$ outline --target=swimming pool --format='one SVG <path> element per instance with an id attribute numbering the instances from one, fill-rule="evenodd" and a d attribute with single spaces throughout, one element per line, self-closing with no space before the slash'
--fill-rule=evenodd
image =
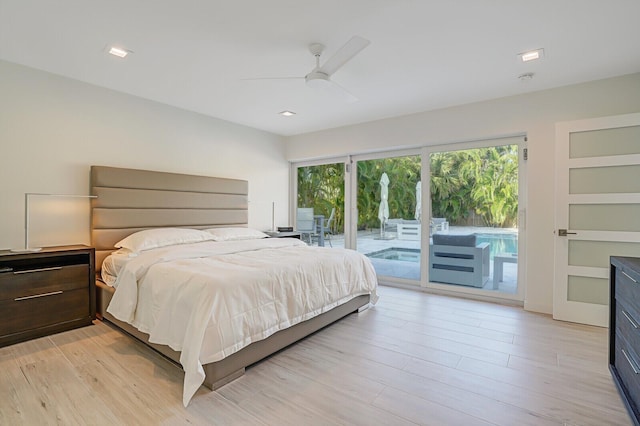
<path id="1" fill-rule="evenodd" d="M 375 259 L 379 259 L 419 263 L 420 259 L 420 250 L 418 249 L 400 248 L 396 247 L 389 248 L 366 254 L 366 256 Z"/>
<path id="2" fill-rule="evenodd" d="M 476 233 L 476 239 L 478 244 L 486 242 L 490 244 L 490 260 L 498 253 L 517 253 L 518 246 L 517 242 L 518 238 L 516 233 Z M 420 249 L 415 249 L 395 247 L 392 247 L 366 254 L 369 258 L 419 263 L 420 259 Z"/>
<path id="3" fill-rule="evenodd" d="M 486 242 L 490 244 L 490 258 L 493 259 L 494 255 L 500 253 L 518 253 L 518 238 L 517 233 L 476 233 L 477 243 L 482 243 Z"/>

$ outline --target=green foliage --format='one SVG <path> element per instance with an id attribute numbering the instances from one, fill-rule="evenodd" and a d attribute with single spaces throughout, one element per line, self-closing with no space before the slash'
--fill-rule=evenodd
<path id="1" fill-rule="evenodd" d="M 432 209 L 433 217 L 446 217 L 451 224 L 463 225 L 472 211 L 483 219 L 483 226 L 498 227 L 517 227 L 518 197 L 518 145 L 508 145 L 495 147 L 436 153 L 432 154 L 430 160 Z"/>
<path id="2" fill-rule="evenodd" d="M 430 186 L 433 217 L 445 217 L 452 224 L 465 225 L 472 212 L 481 217 L 484 225 L 494 227 L 514 227 L 517 223 L 518 201 L 518 145 L 508 145 L 487 148 L 435 153 L 430 156 L 431 179 Z M 376 228 L 380 225 L 378 217 L 380 198 L 380 178 L 385 171 L 389 178 L 389 218 L 414 219 L 416 203 L 416 183 L 421 180 L 421 165 L 420 156 L 406 156 L 363 161 L 358 162 L 357 179 L 358 229 Z M 338 163 L 298 168 L 298 207 L 313 207 L 317 214 L 329 215 L 333 207 L 337 208 L 333 231 L 341 233 L 344 228 L 344 164 Z"/>
<path id="3" fill-rule="evenodd" d="M 336 163 L 316 166 L 298 167 L 298 202 L 297 207 L 313 207 L 316 214 L 324 214 L 327 219 L 331 212 L 332 208 L 336 207 L 335 218 L 332 227 L 334 232 L 341 232 L 344 228 L 344 163 Z"/>
<path id="4" fill-rule="evenodd" d="M 382 174 L 386 172 L 389 178 L 389 218 L 415 219 L 416 195 L 415 189 L 417 183 L 421 178 L 420 172 L 421 168 L 420 156 L 409 156 L 407 157 L 400 157 L 371 160 L 358 162 L 358 196 L 357 200 L 358 206 L 358 229 L 376 228 L 380 226 L 378 215 L 380 200 L 380 181 Z"/>

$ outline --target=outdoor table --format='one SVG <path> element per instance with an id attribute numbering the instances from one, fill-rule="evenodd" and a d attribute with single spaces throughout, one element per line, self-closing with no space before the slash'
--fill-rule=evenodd
<path id="1" fill-rule="evenodd" d="M 503 263 L 513 263 L 517 264 L 518 258 L 516 253 L 499 253 L 494 256 L 494 260 L 493 281 L 493 289 L 498 289 L 499 285 L 499 282 L 503 280 Z"/>

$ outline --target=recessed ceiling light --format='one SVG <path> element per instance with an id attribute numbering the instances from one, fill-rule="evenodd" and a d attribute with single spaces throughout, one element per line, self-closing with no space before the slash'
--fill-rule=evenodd
<path id="1" fill-rule="evenodd" d="M 521 58 L 522 62 L 526 62 L 543 58 L 544 56 L 544 48 L 534 50 L 520 53 L 517 55 Z"/>
<path id="2" fill-rule="evenodd" d="M 110 47 L 108 51 L 110 54 L 118 57 L 123 58 L 127 56 L 131 51 L 122 48 L 114 47 Z"/>
<path id="3" fill-rule="evenodd" d="M 291 111 L 286 110 L 284 111 L 279 112 L 279 114 L 284 116 L 289 117 L 295 115 L 296 115 L 296 113 Z"/>

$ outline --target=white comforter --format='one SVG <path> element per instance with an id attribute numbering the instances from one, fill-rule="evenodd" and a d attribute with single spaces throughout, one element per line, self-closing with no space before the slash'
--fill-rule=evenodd
<path id="1" fill-rule="evenodd" d="M 122 268 L 114 284 L 116 291 L 107 311 L 122 321 L 128 322 L 149 335 L 152 343 L 164 344 L 181 353 L 180 361 L 185 372 L 183 402 L 185 407 L 204 380 L 203 364 L 218 361 L 252 343 L 270 336 L 276 332 L 325 312 L 357 295 L 371 294 L 373 304 L 377 299 L 376 291 L 377 283 L 376 274 L 368 258 L 352 250 L 309 247 L 299 240 L 286 238 L 224 242 L 205 242 L 160 248 L 143 252 L 126 263 Z"/>

